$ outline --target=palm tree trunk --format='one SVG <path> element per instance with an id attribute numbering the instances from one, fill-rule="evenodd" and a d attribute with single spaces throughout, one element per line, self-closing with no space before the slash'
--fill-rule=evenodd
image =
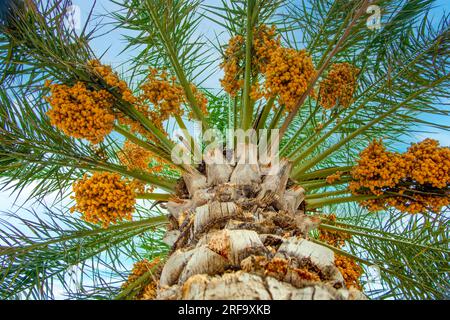
<path id="1" fill-rule="evenodd" d="M 308 240 L 309 231 L 317 226 L 320 220 L 316 217 L 304 214 L 304 189 L 300 186 L 287 187 L 292 164 L 283 158 L 277 166 L 246 163 L 242 160 L 246 150 L 256 150 L 255 146 L 240 145 L 237 150 L 238 162 L 217 164 L 218 159 L 226 162 L 222 152 L 218 150 L 209 151 L 205 159 L 206 165 L 205 172 L 190 172 L 183 177 L 189 196 L 166 203 L 171 222 L 165 239 L 173 248 L 160 276 L 157 299 L 295 299 L 306 300 L 329 299 L 364 299 L 364 295 L 355 288 L 347 288 L 344 279 L 335 264 L 333 251 Z"/>

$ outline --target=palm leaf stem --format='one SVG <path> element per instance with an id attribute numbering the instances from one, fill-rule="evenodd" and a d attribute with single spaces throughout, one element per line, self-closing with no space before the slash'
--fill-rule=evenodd
<path id="1" fill-rule="evenodd" d="M 173 195 L 168 193 L 140 193 L 136 195 L 137 200 L 138 199 L 142 199 L 160 201 L 169 201 L 172 196 L 173 198 Z"/>
<path id="2" fill-rule="evenodd" d="M 442 295 L 438 291 L 424 284 L 419 282 L 414 279 L 394 271 L 378 264 L 376 264 L 379 269 L 396 277 L 403 280 L 410 282 L 431 292 L 439 296 Z M 368 266 L 373 266 L 374 263 L 365 259 L 359 257 L 349 253 L 343 250 L 330 245 L 324 242 L 320 241 L 316 239 L 311 239 L 311 241 L 321 245 L 327 247 L 336 253 L 340 255 L 345 256 L 359 262 Z"/>
<path id="3" fill-rule="evenodd" d="M 332 221 L 327 218 L 322 217 L 320 218 L 324 221 L 330 222 L 334 225 L 342 227 L 346 229 L 358 230 L 365 231 L 364 233 L 371 233 L 371 234 L 375 233 L 388 237 L 392 238 L 395 237 L 399 237 L 398 235 L 374 228 L 371 228 L 353 224 L 345 223 L 341 221 L 337 220 L 336 221 Z M 445 240 L 440 243 L 442 244 L 447 244 L 450 240 L 446 238 Z"/>
<path id="4" fill-rule="evenodd" d="M 344 166 L 340 167 L 335 167 L 323 169 L 318 170 L 298 176 L 297 180 L 301 181 L 305 181 L 326 177 L 333 174 L 338 173 L 336 172 L 346 173 L 350 172 L 353 167 L 354 166 Z"/>
<path id="5" fill-rule="evenodd" d="M 126 287 L 121 293 L 114 298 L 114 300 L 117 300 L 130 299 L 138 293 L 131 294 L 133 290 L 137 289 L 138 288 L 149 280 L 153 275 L 156 269 L 163 261 L 161 260 L 154 266 L 133 282 Z"/>
<path id="6" fill-rule="evenodd" d="M 290 157 L 297 153 L 297 156 L 292 160 L 295 164 L 309 154 L 323 142 L 351 119 L 362 109 L 366 106 L 366 104 L 379 94 L 396 79 L 403 75 L 403 73 L 408 72 L 410 67 L 416 63 L 421 58 L 428 52 L 424 50 L 412 59 L 398 72 L 394 76 L 390 75 L 386 75 L 373 83 L 358 96 L 366 98 L 343 119 L 337 123 L 334 127 L 321 137 L 306 150 L 300 153 L 299 152 L 309 141 L 318 135 L 333 122 L 341 114 L 346 110 L 344 109 L 340 110 L 332 117 L 313 135 L 302 142 L 295 150 L 290 153 Z M 380 87 L 371 94 L 367 95 L 374 86 L 388 76 L 389 76 L 389 80 L 384 82 Z M 419 47 L 416 52 L 420 50 Z"/>
<path id="7" fill-rule="evenodd" d="M 350 196 L 344 197 L 330 198 L 324 197 L 326 198 L 317 198 L 311 199 L 306 201 L 306 205 L 308 209 L 318 208 L 324 206 L 333 204 L 337 204 L 350 202 L 361 201 L 380 198 L 383 197 L 387 197 L 387 195 L 382 195 L 378 196 L 374 195 L 352 195 Z"/>
<path id="8" fill-rule="evenodd" d="M 275 98 L 271 97 L 267 102 L 259 115 L 255 124 L 255 128 L 257 132 L 261 129 L 263 129 L 267 120 L 268 116 L 269 115 L 275 100 Z"/>

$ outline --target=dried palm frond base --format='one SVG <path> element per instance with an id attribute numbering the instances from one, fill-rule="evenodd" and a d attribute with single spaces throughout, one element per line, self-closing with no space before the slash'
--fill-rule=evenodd
<path id="1" fill-rule="evenodd" d="M 287 188 L 291 165 L 287 160 L 281 160 L 278 165 L 247 164 L 239 161 L 229 164 L 206 161 L 205 174 L 197 171 L 185 174 L 182 178 L 190 197 L 166 203 L 171 222 L 165 240 L 173 248 L 161 273 L 156 299 L 363 299 L 364 295 L 354 287 L 347 288 L 345 279 L 336 265 L 334 251 L 308 240 L 309 231 L 317 226 L 321 219 L 306 214 L 300 208 L 304 208 L 304 188 L 295 185 Z M 257 146 L 241 145 L 237 149 L 237 159 L 246 150 L 255 150 Z M 208 157 L 218 160 L 223 155 L 219 150 L 209 152 Z"/>

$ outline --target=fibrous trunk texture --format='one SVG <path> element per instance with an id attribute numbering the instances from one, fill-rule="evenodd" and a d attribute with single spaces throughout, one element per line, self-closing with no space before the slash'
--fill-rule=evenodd
<path id="1" fill-rule="evenodd" d="M 167 203 L 170 225 L 165 240 L 173 249 L 161 272 L 157 299 L 295 299 L 306 300 L 329 299 L 365 299 L 364 295 L 354 287 L 347 288 L 343 276 L 336 267 L 333 250 L 309 241 L 308 236 L 311 229 L 317 226 L 319 219 L 304 212 L 304 189 L 299 186 L 287 187 L 291 166 L 287 160 L 281 160 L 279 164 L 264 165 L 242 161 L 242 151 L 237 150 L 236 162 L 226 163 L 221 151 L 213 150 L 206 155 L 204 172 L 192 172 L 182 176 L 190 197 Z M 256 150 L 255 146 L 241 146 L 247 150 Z"/>

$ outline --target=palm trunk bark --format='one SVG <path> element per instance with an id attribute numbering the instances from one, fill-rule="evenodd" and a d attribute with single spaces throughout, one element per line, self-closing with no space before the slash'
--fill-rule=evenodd
<path id="1" fill-rule="evenodd" d="M 343 276 L 336 267 L 333 250 L 307 240 L 310 230 L 318 225 L 319 219 L 304 212 L 304 189 L 300 186 L 287 187 L 291 166 L 287 160 L 281 160 L 278 166 L 245 163 L 238 158 L 237 162 L 217 164 L 218 159 L 226 162 L 221 151 L 213 150 L 206 155 L 206 172 L 192 172 L 183 176 L 189 196 L 167 203 L 171 221 L 165 240 L 173 249 L 160 274 L 157 299 L 295 299 L 306 300 L 329 299 L 365 299 L 364 295 L 354 287 L 347 288 Z M 243 160 L 241 148 L 250 147 L 241 145 L 236 155 Z"/>

